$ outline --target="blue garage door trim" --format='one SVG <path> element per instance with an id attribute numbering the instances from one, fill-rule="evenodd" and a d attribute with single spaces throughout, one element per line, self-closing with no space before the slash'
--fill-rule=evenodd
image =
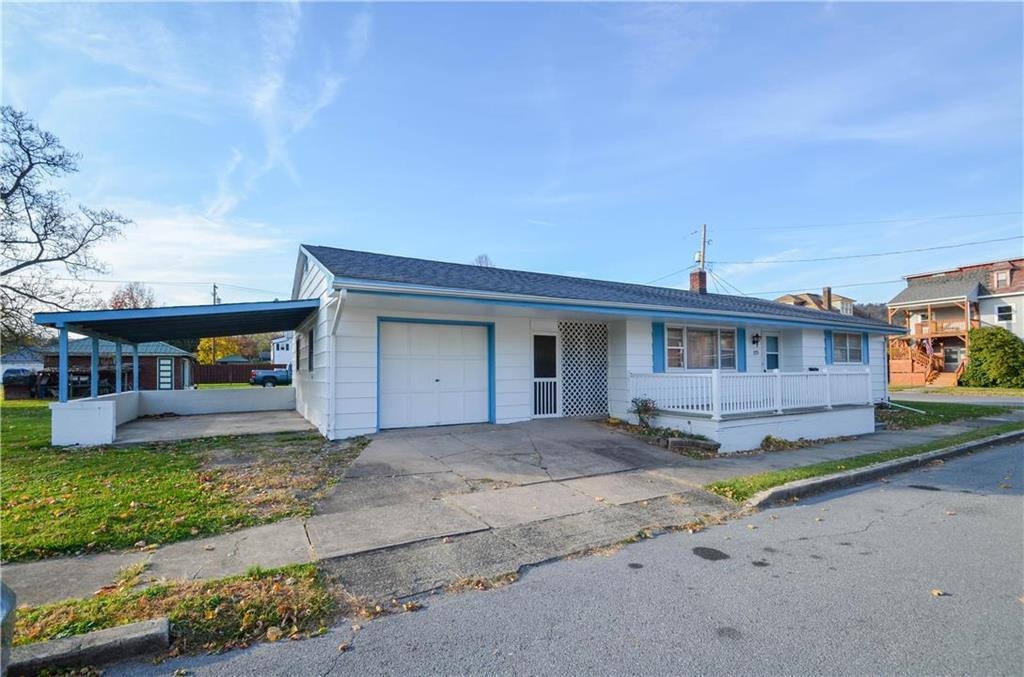
<path id="1" fill-rule="evenodd" d="M 381 325 L 386 322 L 417 324 L 431 324 L 484 327 L 487 331 L 488 363 L 488 420 L 491 424 L 496 422 L 496 404 L 495 400 L 496 388 L 495 336 L 494 323 L 490 322 L 464 321 L 432 319 L 389 317 L 378 316 L 376 350 L 376 429 L 380 432 L 381 388 L 380 368 L 381 336 Z"/>

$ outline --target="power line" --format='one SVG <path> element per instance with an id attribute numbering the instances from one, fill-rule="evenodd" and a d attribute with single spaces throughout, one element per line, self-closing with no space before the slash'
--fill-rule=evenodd
<path id="1" fill-rule="evenodd" d="M 652 280 L 646 284 L 652 284 L 673 276 L 680 273 L 686 272 L 696 267 L 696 263 L 685 268 L 675 271 Z"/>
<path id="2" fill-rule="evenodd" d="M 84 282 L 106 284 L 126 284 L 137 282 L 153 286 L 172 286 L 185 287 L 198 286 L 207 287 L 214 283 L 207 281 L 159 281 L 134 279 L 130 280 L 122 280 L 99 278 L 81 278 L 53 276 L 48 279 L 72 282 Z M 281 296 L 282 292 L 218 282 L 216 286 Z M 15 274 L 11 276 L 17 278 L 22 277 Z"/>
<path id="3" fill-rule="evenodd" d="M 940 220 L 952 220 L 999 216 L 1018 215 L 1024 213 L 1018 210 L 1016 211 L 981 213 L 977 214 L 943 215 L 920 217 L 912 217 L 863 221 L 782 226 L 749 226 L 715 227 L 717 231 L 758 231 L 827 228 L 861 225 L 888 224 L 910 222 L 926 222 Z"/>
<path id="4" fill-rule="evenodd" d="M 862 282 L 831 285 L 833 289 L 840 289 L 852 287 L 871 286 L 876 285 L 900 283 L 905 281 L 902 279 L 894 279 L 892 280 L 887 280 L 868 282 Z M 808 287 L 795 288 L 772 290 L 767 290 L 751 292 L 747 295 L 755 296 L 759 295 L 780 294 L 808 291 Z"/>
<path id="5" fill-rule="evenodd" d="M 770 264 L 783 263 L 814 262 L 888 256 L 912 253 L 917 253 L 1001 242 L 1024 239 L 1023 235 L 1010 237 L 938 246 L 886 252 L 879 252 L 826 257 L 821 257 L 798 259 L 782 259 L 735 261 L 712 261 L 717 264 Z"/>

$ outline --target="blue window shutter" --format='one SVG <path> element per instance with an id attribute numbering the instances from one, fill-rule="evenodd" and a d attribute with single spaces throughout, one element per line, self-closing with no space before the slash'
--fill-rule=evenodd
<path id="1" fill-rule="evenodd" d="M 747 368 L 746 362 L 747 358 L 746 351 L 746 332 L 745 328 L 737 328 L 736 333 L 736 363 L 738 372 L 746 372 Z"/>
<path id="2" fill-rule="evenodd" d="M 824 330 L 825 361 L 826 365 L 833 365 L 833 336 L 831 330 Z"/>
<path id="3" fill-rule="evenodd" d="M 665 373 L 665 354 L 666 350 L 665 337 L 665 324 L 662 322 L 652 322 L 652 339 L 653 361 L 653 373 Z"/>
<path id="4" fill-rule="evenodd" d="M 869 362 L 869 337 L 868 333 L 862 333 L 862 363 L 868 366 Z"/>

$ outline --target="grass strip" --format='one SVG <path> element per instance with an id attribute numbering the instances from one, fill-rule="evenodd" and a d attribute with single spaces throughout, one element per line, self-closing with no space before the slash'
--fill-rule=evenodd
<path id="1" fill-rule="evenodd" d="M 13 644 L 19 645 L 72 636 L 159 617 L 167 617 L 171 623 L 172 643 L 169 655 L 226 650 L 246 646 L 257 641 L 305 637 L 323 632 L 337 610 L 337 601 L 322 575 L 312 563 L 272 569 L 255 568 L 245 575 L 205 581 L 173 581 L 157 583 L 141 590 L 130 589 L 136 578 L 131 576 L 121 585 L 99 591 L 95 597 L 68 600 L 36 607 L 18 608 Z"/>
<path id="2" fill-rule="evenodd" d="M 967 432 L 939 440 L 907 447 L 807 465 L 744 476 L 714 482 L 705 486 L 707 490 L 739 503 L 746 501 L 758 492 L 798 480 L 806 479 L 864 467 L 892 460 L 915 455 L 995 435 L 1024 429 L 1024 422 L 1011 422 L 987 428 Z"/>

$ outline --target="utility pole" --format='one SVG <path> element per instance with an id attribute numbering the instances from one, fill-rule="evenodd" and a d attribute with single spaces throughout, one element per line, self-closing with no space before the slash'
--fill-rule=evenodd
<path id="1" fill-rule="evenodd" d="M 705 270 L 707 235 L 707 228 L 706 224 L 702 224 L 701 231 L 701 245 L 698 263 L 700 272 Z"/>
<path id="2" fill-rule="evenodd" d="M 217 292 L 218 291 L 218 287 L 216 283 L 213 283 L 212 288 L 212 295 L 213 305 L 216 305 L 220 303 Z M 217 360 L 216 355 L 216 337 L 211 338 L 212 359 L 212 363 L 216 364 Z"/>

